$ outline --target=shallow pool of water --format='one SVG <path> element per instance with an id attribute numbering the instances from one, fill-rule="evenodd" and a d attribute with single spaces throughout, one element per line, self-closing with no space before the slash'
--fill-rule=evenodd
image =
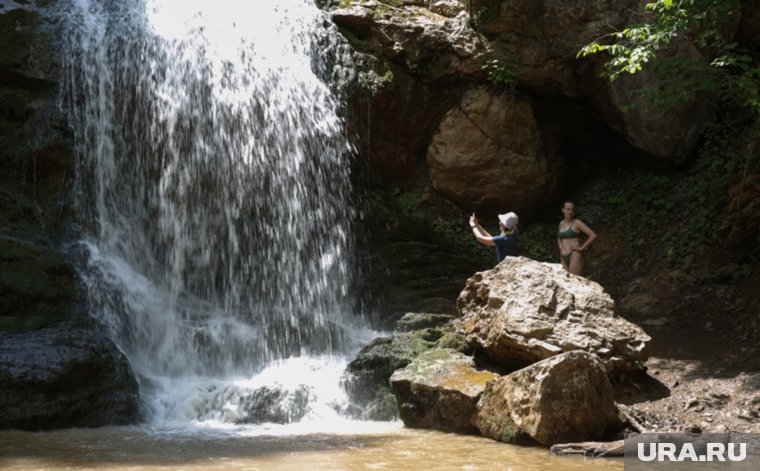
<path id="1" fill-rule="evenodd" d="M 577 457 L 552 457 L 544 447 L 525 447 L 508 445 L 477 436 L 467 436 L 430 431 L 406 429 L 399 423 L 378 423 L 345 433 L 289 433 L 282 429 L 272 429 L 271 435 L 258 428 L 156 430 L 136 427 L 111 427 L 96 429 L 75 429 L 37 433 L 13 431 L 0 431 L 0 468 L 6 471 L 107 469 L 138 471 L 171 469 L 176 470 L 400 470 L 408 469 L 483 470 L 623 470 L 623 459 L 596 459 Z"/>

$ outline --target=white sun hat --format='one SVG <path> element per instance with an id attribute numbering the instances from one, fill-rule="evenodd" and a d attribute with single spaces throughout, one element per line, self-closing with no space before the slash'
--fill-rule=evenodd
<path id="1" fill-rule="evenodd" d="M 499 221 L 509 230 L 513 230 L 516 226 L 519 220 L 517 215 L 513 211 L 505 214 L 499 214 L 498 217 Z"/>

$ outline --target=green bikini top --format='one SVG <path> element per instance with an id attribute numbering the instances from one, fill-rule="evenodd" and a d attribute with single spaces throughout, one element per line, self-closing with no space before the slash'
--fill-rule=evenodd
<path id="1" fill-rule="evenodd" d="M 580 232 L 576 232 L 572 230 L 572 223 L 566 230 L 558 232 L 558 239 L 566 239 L 579 238 L 581 234 Z"/>

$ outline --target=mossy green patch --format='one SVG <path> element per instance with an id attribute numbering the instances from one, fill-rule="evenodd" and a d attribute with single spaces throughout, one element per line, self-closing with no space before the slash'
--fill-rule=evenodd
<path id="1" fill-rule="evenodd" d="M 499 440 L 506 443 L 513 443 L 517 442 L 520 436 L 520 432 L 518 428 L 514 426 L 508 425 L 503 428 L 499 437 Z"/>

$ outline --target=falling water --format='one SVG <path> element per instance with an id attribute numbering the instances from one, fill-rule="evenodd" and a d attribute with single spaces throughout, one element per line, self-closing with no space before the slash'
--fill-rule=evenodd
<path id="1" fill-rule="evenodd" d="M 82 209 L 83 240 L 87 262 L 83 270 L 95 314 L 128 358 L 139 379 L 148 414 L 157 423 L 192 421 L 248 422 L 290 422 L 319 413 L 319 407 L 336 409 L 342 399 L 337 378 L 358 335 L 349 295 L 353 214 L 347 157 L 352 153 L 337 112 L 338 101 L 313 70 L 325 70 L 316 33 L 325 29 L 324 17 L 311 0 L 248 1 L 240 0 L 70 0 L 65 103 L 70 114 L 78 149 L 78 196 Z"/>

